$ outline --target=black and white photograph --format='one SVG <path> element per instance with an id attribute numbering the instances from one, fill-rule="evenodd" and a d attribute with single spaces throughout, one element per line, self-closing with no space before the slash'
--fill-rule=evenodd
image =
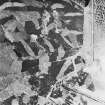
<path id="1" fill-rule="evenodd" d="M 105 105 L 105 0 L 0 0 L 0 105 Z"/>

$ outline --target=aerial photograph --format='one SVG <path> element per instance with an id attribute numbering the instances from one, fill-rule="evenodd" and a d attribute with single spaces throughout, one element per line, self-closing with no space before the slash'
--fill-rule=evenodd
<path id="1" fill-rule="evenodd" d="M 0 0 L 0 105 L 105 105 L 105 0 Z"/>

